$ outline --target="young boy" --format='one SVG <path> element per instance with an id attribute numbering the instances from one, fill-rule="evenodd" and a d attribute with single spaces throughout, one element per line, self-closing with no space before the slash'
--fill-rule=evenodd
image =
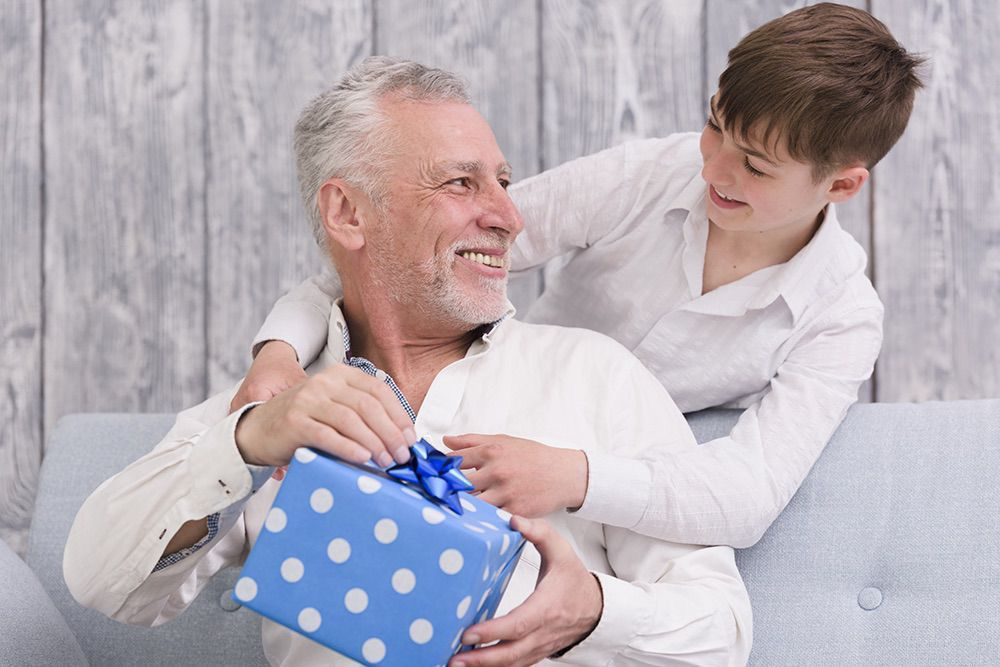
<path id="1" fill-rule="evenodd" d="M 564 252 L 571 257 L 528 312 L 527 320 L 591 328 L 612 336 L 634 352 L 670 392 L 684 413 L 720 405 L 744 410 L 731 434 L 705 444 L 686 457 L 641 461 L 581 454 L 565 441 L 551 446 L 508 436 L 465 435 L 444 440 L 477 470 L 469 475 L 486 500 L 517 514 L 538 516 L 563 508 L 576 508 L 584 517 L 681 543 L 748 546 L 756 542 L 794 494 L 871 373 L 881 344 L 883 307 L 865 273 L 866 253 L 840 226 L 833 205 L 854 197 L 906 127 L 920 81 L 915 71 L 921 60 L 904 50 L 881 22 L 862 10 L 826 3 L 798 9 L 751 32 L 730 53 L 703 132 L 633 142 L 576 160 L 511 187 L 510 194 L 525 218 L 525 229 L 513 250 L 512 269 L 531 269 Z M 308 280 L 279 301 L 254 341 L 258 355 L 233 405 L 265 399 L 295 383 L 325 341 L 336 285 L 329 275 Z M 489 261 L 485 258 L 455 256 L 452 261 Z"/>

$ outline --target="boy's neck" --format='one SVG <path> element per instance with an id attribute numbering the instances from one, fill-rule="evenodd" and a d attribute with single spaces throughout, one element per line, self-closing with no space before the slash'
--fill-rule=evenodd
<path id="1" fill-rule="evenodd" d="M 717 226 L 710 220 L 703 273 L 702 295 L 762 269 L 787 262 L 809 243 L 822 223 L 825 213 L 824 208 L 811 223 L 789 226 L 764 232 L 747 232 L 726 230 Z"/>

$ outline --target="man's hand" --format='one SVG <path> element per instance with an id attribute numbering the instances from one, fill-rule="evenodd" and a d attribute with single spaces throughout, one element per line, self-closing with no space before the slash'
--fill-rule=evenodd
<path id="1" fill-rule="evenodd" d="M 393 392 L 382 382 L 358 369 L 344 365 L 334 365 L 243 414 L 236 428 L 236 443 L 245 461 L 250 464 L 280 466 L 288 464 L 296 448 L 305 445 L 313 446 L 347 460 L 362 463 L 371 458 L 383 466 L 409 460 L 408 446 L 417 441 L 412 423 Z"/>
<path id="2" fill-rule="evenodd" d="M 599 583 L 578 558 L 570 545 L 545 521 L 513 517 L 511 525 L 536 546 L 541 557 L 541 566 L 535 591 L 519 606 L 506 615 L 470 627 L 463 635 L 463 643 L 469 645 L 500 641 L 496 645 L 460 654 L 451 659 L 448 667 L 508 667 L 534 664 L 557 652 L 582 640 L 596 627 L 602 613 L 603 599 Z"/>
<path id="3" fill-rule="evenodd" d="M 249 403 L 269 400 L 283 391 L 306 379 L 307 375 L 300 366 L 293 348 L 283 341 L 273 340 L 267 342 L 261 347 L 230 405 L 230 414 Z"/>
<path id="4" fill-rule="evenodd" d="M 583 504 L 587 489 L 588 467 L 586 454 L 579 450 L 554 448 L 530 440 L 503 435 L 471 435 L 445 436 L 443 441 L 446 446 L 463 456 L 462 468 L 477 468 L 468 474 L 481 499 L 514 514 L 530 518 L 541 517 L 558 510 L 578 508 Z"/>

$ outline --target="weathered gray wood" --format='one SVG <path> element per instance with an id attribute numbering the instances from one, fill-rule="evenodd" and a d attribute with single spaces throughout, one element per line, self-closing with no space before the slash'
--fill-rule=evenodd
<path id="1" fill-rule="evenodd" d="M 172 411 L 201 400 L 205 395 L 204 266 L 205 257 L 203 75 L 203 4 L 190 0 L 135 3 L 123 0 L 54 0 L 46 3 L 44 106 L 46 229 L 45 423 L 50 426 L 61 414 L 87 410 Z"/>
<path id="2" fill-rule="evenodd" d="M 208 232 L 210 253 L 208 261 L 208 346 L 210 392 L 221 390 L 242 376 L 248 367 L 250 341 L 275 298 L 321 267 L 325 261 L 312 237 L 298 193 L 292 145 L 292 129 L 300 111 L 308 100 L 337 81 L 346 69 L 371 53 L 371 8 L 369 0 L 334 2 L 314 0 L 294 3 L 208 3 L 209 45 L 207 102 L 209 167 L 207 191 Z"/>
<path id="3" fill-rule="evenodd" d="M 997 314 L 1000 294 L 1000 166 L 996 153 L 1000 142 L 1000 113 L 997 106 L 1000 72 L 996 65 L 1000 52 L 995 36 L 1000 30 L 1000 16 L 994 3 L 983 0 L 952 2 L 942 0 L 917 3 L 873 1 L 873 11 L 909 49 L 927 54 L 930 64 L 907 133 L 879 168 L 875 196 L 876 281 L 887 307 L 885 344 L 878 371 L 878 401 L 972 398 L 1000 395 L 1000 318 Z"/>
<path id="4" fill-rule="evenodd" d="M 41 47 L 42 25 L 41 0 L 10 3 L 0 14 L 0 173 L 5 174 L 0 181 L 0 537 L 22 556 L 26 550 L 25 536 L 32 509 L 42 448 L 41 408 L 42 392 L 41 353 L 42 300 L 41 167 Z"/>
<path id="5" fill-rule="evenodd" d="M 717 90 L 718 79 L 727 64 L 729 51 L 749 32 L 764 23 L 800 7 L 816 3 L 811 2 L 780 0 L 753 0 L 736 4 L 722 0 L 706 0 L 706 100 Z M 870 183 L 858 196 L 837 208 L 839 222 L 865 249 L 871 257 L 871 201 L 873 187 Z M 864 402 L 872 401 L 872 382 L 867 382 L 860 390 L 860 400 Z M 839 3 L 863 8 L 867 5 L 864 0 L 844 0 Z M 872 264 L 870 260 L 868 271 L 871 276 Z M 704 111 L 707 115 L 707 105 Z"/>
<path id="6" fill-rule="evenodd" d="M 543 3 L 544 115 L 544 168 L 636 138 L 663 136 L 673 132 L 698 130 L 703 123 L 703 89 L 704 69 L 701 56 L 702 1 L 663 2 L 656 0 L 621 2 L 554 0 Z"/>
<path id="7" fill-rule="evenodd" d="M 536 173 L 540 167 L 539 134 L 539 87 L 538 14 L 535 2 L 497 2 L 493 0 L 432 0 L 415 4 L 407 0 L 377 0 L 375 7 L 376 50 L 380 53 L 410 58 L 460 74 L 468 81 L 475 104 L 492 126 L 500 146 L 513 167 L 516 179 Z M 537 273 L 512 280 L 509 291 L 512 302 L 522 313 L 538 294 L 540 280 Z"/>
<path id="8" fill-rule="evenodd" d="M 599 0 L 551 0 L 543 3 L 542 24 L 543 80 L 543 168 L 551 168 L 562 163 L 630 140 L 698 129 L 703 122 L 702 1 L 661 2 L 657 0 L 630 2 L 603 2 Z M 561 267 L 563 262 L 558 257 L 545 269 L 550 275 Z"/>

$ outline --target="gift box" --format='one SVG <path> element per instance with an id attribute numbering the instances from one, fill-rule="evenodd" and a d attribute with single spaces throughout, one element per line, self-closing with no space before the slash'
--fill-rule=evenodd
<path id="1" fill-rule="evenodd" d="M 309 448 L 298 449 L 234 590 L 233 599 L 259 613 L 365 665 L 442 665 L 462 648 L 460 637 L 469 626 L 493 616 L 524 544 L 523 536 L 509 526 L 509 514 L 464 492 L 442 491 L 445 476 L 461 476 L 455 464 L 461 457 L 446 457 L 432 448 L 434 456 L 450 460 L 444 475 L 421 482 L 412 471 L 403 470 L 404 482 L 373 466 L 357 466 Z"/>

